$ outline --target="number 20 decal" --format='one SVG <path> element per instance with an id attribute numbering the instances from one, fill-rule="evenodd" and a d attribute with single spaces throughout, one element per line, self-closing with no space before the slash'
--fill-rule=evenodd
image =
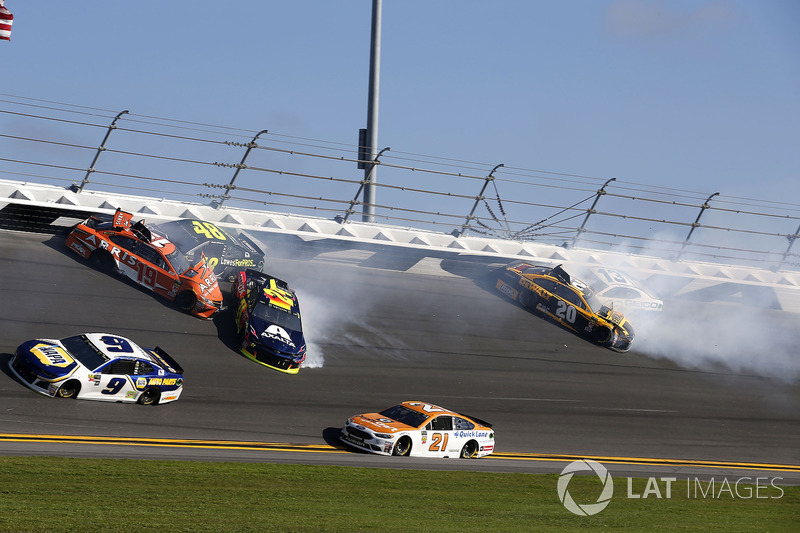
<path id="1" fill-rule="evenodd" d="M 556 316 L 569 322 L 574 323 L 576 319 L 577 312 L 575 307 L 567 304 L 567 303 L 561 300 L 558 300 L 557 305 Z"/>
<path id="2" fill-rule="evenodd" d="M 118 393 L 125 384 L 126 380 L 123 378 L 116 377 L 118 378 L 112 378 L 108 383 L 106 388 L 101 391 L 102 394 L 113 395 Z"/>

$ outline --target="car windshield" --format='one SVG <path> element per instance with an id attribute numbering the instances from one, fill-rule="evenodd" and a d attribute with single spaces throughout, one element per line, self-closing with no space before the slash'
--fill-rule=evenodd
<path id="1" fill-rule="evenodd" d="M 287 330 L 298 331 L 302 331 L 301 319 L 295 315 L 270 305 L 260 302 L 255 305 L 253 313 L 254 316 L 266 321 L 280 326 Z"/>
<path id="2" fill-rule="evenodd" d="M 157 225 L 156 230 L 165 234 L 170 241 L 178 248 L 185 252 L 190 250 L 197 246 L 201 241 L 195 231 L 189 231 L 192 225 L 191 220 L 178 220 Z"/>
<path id="3" fill-rule="evenodd" d="M 108 359 L 101 353 L 97 349 L 84 335 L 77 335 L 71 337 L 65 338 L 60 341 L 71 355 L 89 369 L 93 370 L 105 363 Z"/>
<path id="4" fill-rule="evenodd" d="M 595 293 L 591 288 L 587 287 L 583 292 L 583 296 L 591 311 L 595 313 L 599 312 L 600 308 L 602 307 L 602 303 L 600 301 L 597 297 Z"/>
<path id="5" fill-rule="evenodd" d="M 167 259 L 178 274 L 183 274 L 192 267 L 183 255 L 177 248 L 170 253 L 166 255 Z"/>
<path id="6" fill-rule="evenodd" d="M 412 427 L 419 427 L 425 423 L 429 417 L 426 415 L 408 408 L 402 405 L 396 405 L 380 412 L 381 415 Z"/>

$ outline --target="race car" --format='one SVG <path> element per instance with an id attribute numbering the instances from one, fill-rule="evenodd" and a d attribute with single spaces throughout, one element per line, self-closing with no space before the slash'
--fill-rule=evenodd
<path id="1" fill-rule="evenodd" d="M 341 432 L 340 440 L 346 444 L 363 451 L 383 455 L 454 458 L 479 458 L 491 454 L 495 447 L 495 434 L 490 424 L 477 418 L 465 416 L 432 404 L 418 401 L 406 401 L 379 412 L 356 415 L 347 420 Z"/>
<path id="2" fill-rule="evenodd" d="M 177 307 L 200 318 L 211 319 L 220 309 L 224 300 L 216 277 L 204 256 L 192 266 L 172 242 L 141 221 L 131 224 L 132 215 L 118 209 L 114 215 L 94 215 L 74 227 L 67 237 L 66 244 L 68 248 L 90 262 L 96 268 L 107 273 L 121 275 L 167 299 L 173 300 Z"/>
<path id="3" fill-rule="evenodd" d="M 287 374 L 297 374 L 306 356 L 306 342 L 304 338 L 298 299 L 293 290 L 282 280 L 252 269 L 248 269 L 238 274 L 232 290 L 235 313 L 234 319 L 241 342 L 239 352 L 258 363 Z"/>
<path id="4" fill-rule="evenodd" d="M 145 348 L 122 336 L 106 333 L 87 333 L 60 339 L 35 339 L 24 342 L 16 350 L 9 363 L 9 367 L 15 376 L 31 389 L 46 396 L 156 405 L 176 401 L 183 391 L 183 368 L 161 348 Z"/>
<path id="5" fill-rule="evenodd" d="M 579 280 L 573 280 L 570 276 L 560 265 L 552 267 L 531 264 L 524 261 L 516 261 L 502 269 L 495 286 L 500 292 L 530 310 L 540 313 L 563 327 L 592 342 L 619 352 L 625 352 L 629 350 L 634 337 L 633 327 L 624 315 L 599 302 L 587 284 Z"/>
<path id="6" fill-rule="evenodd" d="M 591 269 L 588 276 L 585 280 L 601 304 L 628 315 L 655 315 L 663 310 L 663 301 L 654 294 L 620 270 L 603 267 Z"/>
<path id="7" fill-rule="evenodd" d="M 159 234 L 164 236 L 182 252 L 188 261 L 192 264 L 204 254 L 219 281 L 233 282 L 238 273 L 248 268 L 259 270 L 263 268 L 265 255 L 261 248 L 250 237 L 243 233 L 236 235 L 229 233 L 211 222 L 193 219 L 182 219 L 155 225 L 155 229 Z"/>

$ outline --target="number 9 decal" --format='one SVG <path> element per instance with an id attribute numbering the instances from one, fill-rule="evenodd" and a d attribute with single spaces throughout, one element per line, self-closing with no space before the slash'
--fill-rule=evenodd
<path id="1" fill-rule="evenodd" d="M 112 378 L 108 383 L 106 388 L 101 391 L 102 394 L 113 395 L 117 394 L 122 388 L 125 384 L 126 380 L 123 378 L 116 377 L 118 378 Z"/>
<path id="2" fill-rule="evenodd" d="M 100 338 L 100 340 L 106 345 L 108 352 L 132 353 L 133 349 L 128 341 L 122 338 L 107 335 Z"/>

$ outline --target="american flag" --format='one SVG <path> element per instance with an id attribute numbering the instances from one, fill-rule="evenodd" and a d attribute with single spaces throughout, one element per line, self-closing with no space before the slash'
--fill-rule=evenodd
<path id="1" fill-rule="evenodd" d="M 13 16 L 4 6 L 4 0 L 0 0 L 0 40 L 10 40 L 11 27 L 13 22 Z"/>

